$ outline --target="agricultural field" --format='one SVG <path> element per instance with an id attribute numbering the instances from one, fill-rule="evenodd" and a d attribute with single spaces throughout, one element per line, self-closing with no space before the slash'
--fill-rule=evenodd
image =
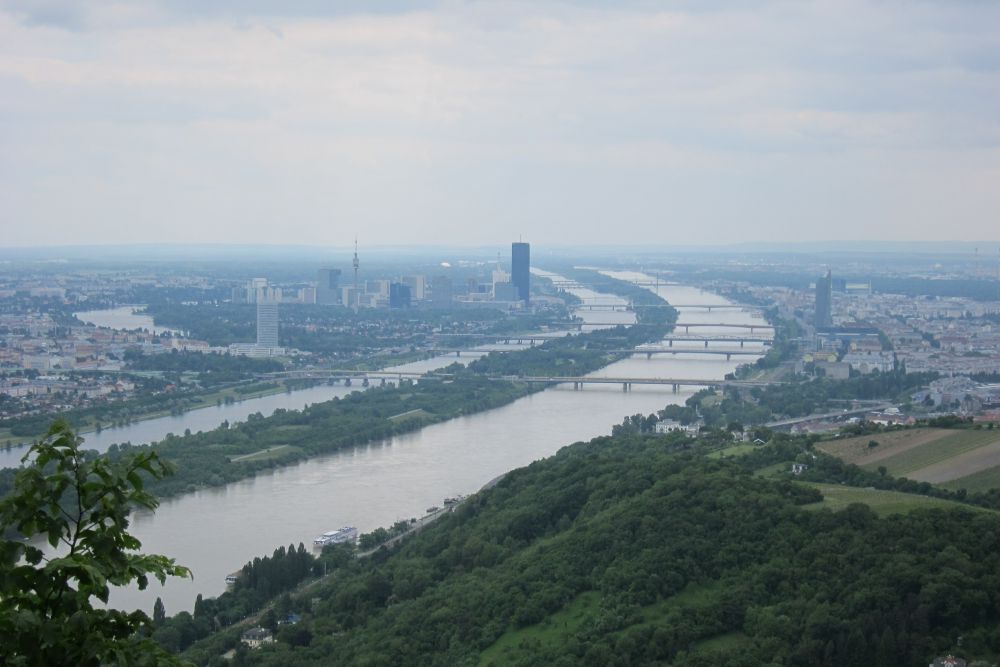
<path id="1" fill-rule="evenodd" d="M 862 503 L 867 505 L 880 516 L 895 514 L 905 514 L 917 509 L 933 508 L 946 509 L 960 508 L 973 511 L 991 511 L 949 500 L 908 493 L 870 488 L 861 488 L 832 484 L 806 483 L 810 486 L 820 490 L 824 498 L 822 502 L 806 505 L 805 509 L 830 509 L 834 511 L 841 510 L 855 503 Z"/>
<path id="2" fill-rule="evenodd" d="M 886 458 L 930 443 L 954 432 L 944 429 L 924 428 L 926 429 L 910 429 L 828 441 L 817 443 L 816 449 L 837 457 L 848 463 L 864 466 Z M 868 447 L 871 440 L 879 443 L 877 447 Z"/>
<path id="3" fill-rule="evenodd" d="M 970 491 L 983 491 L 993 488 L 1000 488 L 1000 431 L 964 429 L 960 430 L 918 428 L 820 443 L 815 447 L 820 450 L 870 470 L 884 467 L 890 475 L 942 485 L 950 489 L 966 489 Z"/>

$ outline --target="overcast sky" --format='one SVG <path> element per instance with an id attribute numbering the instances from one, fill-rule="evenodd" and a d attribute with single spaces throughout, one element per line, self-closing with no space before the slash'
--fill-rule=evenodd
<path id="1" fill-rule="evenodd" d="M 676 2 L 295 2 L 168 0 L 0 0 L 0 245 L 186 242 L 348 245 L 356 233 L 364 244 L 503 244 L 519 236 L 538 244 L 701 243 L 859 239 L 996 240 L 1000 237 L 1000 3 L 984 1 Z"/>

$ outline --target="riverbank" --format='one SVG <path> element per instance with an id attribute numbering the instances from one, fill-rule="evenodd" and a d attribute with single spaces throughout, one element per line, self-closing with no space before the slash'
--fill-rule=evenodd
<path id="1" fill-rule="evenodd" d="M 276 545 L 306 542 L 332 526 L 353 525 L 365 533 L 419 514 L 427 507 L 441 504 L 441 497 L 473 493 L 491 479 L 551 455 L 568 444 L 607 434 L 625 415 L 650 414 L 670 404 L 683 403 L 692 391 L 671 392 L 670 388 L 638 386 L 626 393 L 616 386 L 588 385 L 578 391 L 562 384 L 531 394 L 500 407 L 457 417 L 363 445 L 355 445 L 276 468 L 233 484 L 209 487 L 164 500 L 155 513 L 136 513 L 133 517 L 133 531 L 148 552 L 169 554 L 196 573 L 197 581 L 177 580 L 142 591 L 129 589 L 113 592 L 112 605 L 121 608 L 150 610 L 157 596 L 162 598 L 170 613 L 190 609 L 197 594 L 220 595 L 224 589 L 224 577 L 238 565 L 273 550 Z M 595 377 L 692 377 L 721 379 L 737 365 L 723 357 L 686 354 L 678 357 L 633 355 L 593 372 Z M 710 296 L 687 286 L 661 287 L 661 295 L 672 303 L 704 303 Z M 589 327 L 634 323 L 633 312 L 581 312 Z M 751 314 L 732 309 L 723 314 L 685 313 L 686 321 L 745 323 L 754 321 Z M 623 299 L 579 290 L 586 302 L 620 307 L 627 304 Z M 627 329 L 609 330 L 610 337 L 621 336 Z M 387 418 L 403 412 L 397 408 L 383 414 Z M 281 429 L 273 431 L 274 438 L 283 437 Z"/>
<path id="2" fill-rule="evenodd" d="M 224 403 L 236 403 L 290 391 L 295 391 L 311 386 L 298 381 L 294 385 L 283 381 L 278 381 L 258 390 L 239 392 L 240 387 L 249 387 L 259 383 L 253 380 L 218 388 L 204 393 L 186 394 L 178 396 L 164 395 L 164 400 L 176 400 L 181 399 L 201 404 L 180 408 L 159 408 L 133 415 L 119 423 L 107 424 L 99 418 L 90 416 L 71 424 L 75 432 L 80 436 L 108 431 L 168 416 L 175 416 L 220 405 Z M 26 450 L 31 444 L 46 435 L 47 427 L 31 436 L 13 435 L 9 427 L 0 428 L 0 441 L 5 442 L 4 451 Z M 127 404 L 123 402 L 121 406 L 101 406 L 102 410 L 127 408 Z"/>
<path id="3" fill-rule="evenodd" d="M 536 347 L 505 353 L 491 353 L 452 373 L 447 380 L 427 378 L 415 384 L 406 382 L 353 393 L 297 411 L 283 411 L 268 417 L 257 417 L 242 423 L 196 434 L 167 437 L 151 447 L 177 467 L 175 476 L 152 483 L 151 490 L 164 497 L 193 492 L 200 488 L 220 486 L 256 475 L 260 471 L 296 464 L 307 459 L 347 448 L 363 446 L 434 424 L 498 408 L 545 389 L 547 385 L 498 379 L 504 376 L 529 375 L 562 375 L 572 368 L 572 373 L 585 375 L 630 355 L 618 351 L 663 337 L 666 327 L 637 325 L 628 329 L 611 329 L 554 339 Z M 280 445 L 284 447 L 272 455 L 264 457 L 246 457 Z M 411 419 L 392 419 L 403 413 L 418 415 Z M 115 455 L 135 449 L 119 449 Z"/>

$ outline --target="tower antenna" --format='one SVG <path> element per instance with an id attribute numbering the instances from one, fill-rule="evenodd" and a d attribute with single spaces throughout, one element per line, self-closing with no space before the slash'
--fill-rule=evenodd
<path id="1" fill-rule="evenodd" d="M 357 295 L 358 285 L 359 259 L 358 254 L 358 240 L 356 235 L 354 246 L 353 264 L 354 278 L 354 287 Z"/>

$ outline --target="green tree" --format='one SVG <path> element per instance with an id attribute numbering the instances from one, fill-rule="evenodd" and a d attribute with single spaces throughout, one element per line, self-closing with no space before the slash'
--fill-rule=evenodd
<path id="1" fill-rule="evenodd" d="M 157 597 L 153 609 L 153 622 L 156 627 L 162 626 L 166 619 L 165 607 L 160 597 Z"/>
<path id="2" fill-rule="evenodd" d="M 152 451 L 110 462 L 106 457 L 89 459 L 80 448 L 81 441 L 63 420 L 52 424 L 45 438 L 32 446 L 22 461 L 27 465 L 16 474 L 13 490 L 0 503 L 0 526 L 7 535 L 12 529 L 25 536 L 44 535 L 55 552 L 47 556 L 41 549 L 19 540 L 0 539 L 0 664 L 22 665 L 178 664 L 146 635 L 153 629 L 146 613 L 93 607 L 93 598 L 107 603 L 111 586 L 122 586 L 134 582 L 143 590 L 152 576 L 163 583 L 167 576 L 190 576 L 190 571 L 165 556 L 140 554 L 141 543 L 128 532 L 128 515 L 133 505 L 153 509 L 159 504 L 144 488 L 143 473 L 159 478 L 169 473 L 169 466 Z"/>

